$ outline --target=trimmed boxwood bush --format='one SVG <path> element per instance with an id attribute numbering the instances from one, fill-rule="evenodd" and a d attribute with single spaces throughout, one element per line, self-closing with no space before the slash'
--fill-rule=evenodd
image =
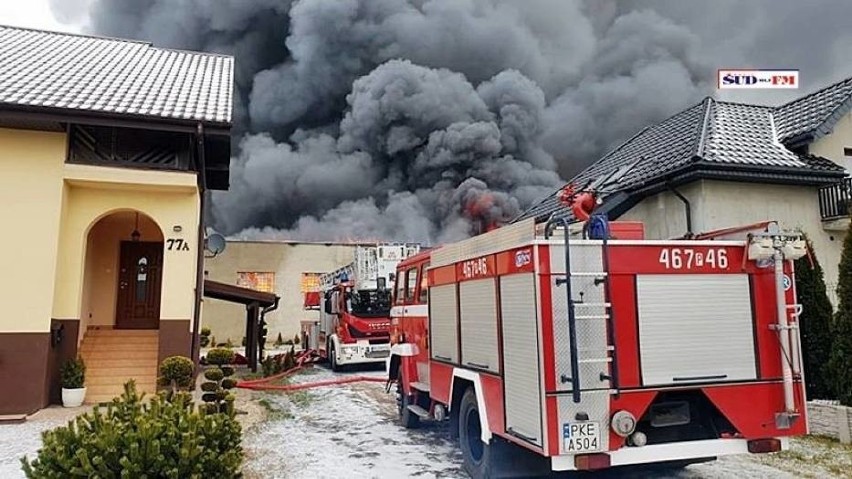
<path id="1" fill-rule="evenodd" d="M 215 348 L 208 351 L 206 356 L 207 362 L 210 364 L 219 366 L 232 364 L 234 361 L 235 355 L 233 351 L 229 349 L 225 348 Z"/>
<path id="2" fill-rule="evenodd" d="M 161 386 L 168 386 L 173 392 L 182 389 L 187 389 L 192 386 L 194 369 L 195 365 L 190 358 L 182 356 L 172 356 L 164 359 L 160 366 L 159 371 L 160 375 L 158 379 Z"/>
<path id="3" fill-rule="evenodd" d="M 210 381 L 220 381 L 224 376 L 223 371 L 219 368 L 214 367 L 205 371 L 204 377 Z"/>
<path id="4" fill-rule="evenodd" d="M 168 402 L 163 394 L 143 402 L 132 381 L 125 385 L 125 392 L 104 409 L 99 407 L 70 421 L 67 425 L 42 433 L 43 445 L 32 462 L 26 456 L 21 460 L 25 475 L 30 478 L 98 477 L 105 478 L 131 477 L 168 478 L 239 478 L 243 455 L 241 445 L 241 427 L 232 414 L 208 413 L 206 406 L 196 411 L 188 393 L 178 393 Z"/>

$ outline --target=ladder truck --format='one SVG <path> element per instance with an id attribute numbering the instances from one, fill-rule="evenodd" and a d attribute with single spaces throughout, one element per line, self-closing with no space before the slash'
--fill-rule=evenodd
<path id="1" fill-rule="evenodd" d="M 355 247 L 353 262 L 334 271 L 320 275 L 319 282 L 321 301 L 316 333 L 309 336 L 313 342 L 310 346 L 329 362 L 330 368 L 335 371 L 346 365 L 384 362 L 389 354 L 389 342 L 391 291 L 389 285 L 393 282 L 397 263 L 419 252 L 419 246 L 414 244 L 395 244 L 389 243 L 366 246 L 360 245 Z"/>
<path id="2" fill-rule="evenodd" d="M 757 227 L 703 235 L 701 239 L 644 240 L 641 222 L 608 222 L 603 216 L 585 216 L 585 223 L 571 223 L 561 218 L 524 220 L 472 238 L 421 253 L 398 264 L 391 319 L 394 341 L 387 363 L 389 388 L 396 384 L 400 422 L 409 429 L 424 421 L 448 421 L 451 433 L 458 438 L 466 470 L 474 479 L 496 477 L 508 471 L 528 476 L 548 471 L 594 470 L 649 463 L 680 466 L 729 454 L 768 453 L 787 448 L 789 437 L 807 433 L 805 395 L 793 263 L 807 251 L 803 237 L 770 221 Z"/>

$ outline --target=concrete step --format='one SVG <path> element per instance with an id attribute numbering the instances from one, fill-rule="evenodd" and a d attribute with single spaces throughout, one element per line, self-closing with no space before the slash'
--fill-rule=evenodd
<path id="1" fill-rule="evenodd" d="M 86 370 L 86 377 L 91 378 L 99 378 L 104 377 L 108 378 L 123 377 L 143 377 L 156 376 L 157 366 L 143 365 L 142 366 L 128 367 L 91 368 Z"/>
<path id="2" fill-rule="evenodd" d="M 111 389 L 95 389 L 93 393 L 88 388 L 85 400 L 85 404 L 95 404 L 111 402 L 114 398 L 119 397 L 124 392 L 123 387 Z M 155 394 L 155 389 L 153 386 L 149 388 L 140 388 L 137 384 L 137 391 L 141 393 L 144 392 L 148 396 Z"/>
<path id="3" fill-rule="evenodd" d="M 101 358 L 89 356 L 82 356 L 87 363 L 87 372 L 96 369 L 104 368 L 149 367 L 152 371 L 156 371 L 158 367 L 158 357 L 154 355 L 148 355 L 144 357 L 130 358 L 125 357 L 117 358 L 113 357 L 109 358 Z M 87 359 L 92 359 L 91 363 Z"/>
<path id="4" fill-rule="evenodd" d="M 155 343 L 159 342 L 159 336 L 153 336 L 95 336 L 91 337 L 87 335 L 84 338 L 83 343 L 103 344 L 104 343 L 131 344 L 140 344 Z"/>
<path id="5" fill-rule="evenodd" d="M 80 352 L 93 351 L 130 352 L 138 351 L 141 352 L 150 352 L 148 351 L 158 352 L 159 348 L 159 343 L 137 344 L 109 343 L 97 344 L 84 341 L 80 348 Z"/>
<path id="6" fill-rule="evenodd" d="M 157 336 L 159 335 L 159 330 L 143 329 L 90 329 L 85 332 L 85 337 L 104 336 L 138 337 Z"/>
<path id="7" fill-rule="evenodd" d="M 158 350 L 152 351 L 126 351 L 104 350 L 86 350 L 79 353 L 87 363 L 92 362 L 108 362 L 112 360 L 127 359 L 139 360 L 140 359 L 152 359 L 156 362 L 158 355 Z"/>
<path id="8" fill-rule="evenodd" d="M 124 389 L 124 382 L 117 384 L 95 384 L 89 385 L 87 381 L 86 387 L 87 389 L 87 398 L 91 395 L 97 395 L 112 394 L 116 396 L 120 395 Z M 136 385 L 137 391 L 153 392 L 156 391 L 156 382 L 151 381 L 143 382 L 136 381 Z"/>

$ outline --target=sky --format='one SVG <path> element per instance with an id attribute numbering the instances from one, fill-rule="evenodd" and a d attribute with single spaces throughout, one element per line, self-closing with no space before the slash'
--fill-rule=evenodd
<path id="1" fill-rule="evenodd" d="M 74 33 L 82 31 L 83 25 L 76 23 L 69 24 L 63 23 L 56 19 L 51 11 L 48 0 L 31 0 L 19 1 L 12 0 L 0 2 L 0 25 L 23 27 L 68 32 Z"/>

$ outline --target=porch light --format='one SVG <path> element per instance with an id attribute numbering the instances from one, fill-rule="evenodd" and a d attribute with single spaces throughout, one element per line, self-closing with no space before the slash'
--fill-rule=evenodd
<path id="1" fill-rule="evenodd" d="M 136 213 L 135 222 L 135 227 L 130 236 L 131 236 L 131 240 L 134 242 L 138 242 L 140 240 L 141 234 L 138 229 L 139 212 Z"/>

